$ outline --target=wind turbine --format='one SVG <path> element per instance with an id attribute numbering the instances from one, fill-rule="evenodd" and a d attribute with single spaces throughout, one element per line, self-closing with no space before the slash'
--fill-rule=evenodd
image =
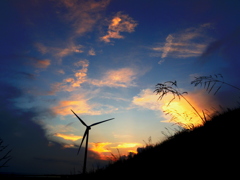
<path id="1" fill-rule="evenodd" d="M 89 130 L 91 130 L 91 127 L 105 122 L 108 121 L 115 119 L 113 118 L 109 119 L 95 123 L 92 124 L 88 126 L 73 110 L 71 110 L 73 113 L 80 121 L 86 128 L 85 132 L 80 145 L 78 151 L 77 155 L 79 154 L 81 147 L 86 136 L 86 143 L 85 152 L 84 161 L 83 170 L 83 174 L 85 174 L 86 170 L 86 162 L 87 156 L 88 146 L 88 142 Z"/>

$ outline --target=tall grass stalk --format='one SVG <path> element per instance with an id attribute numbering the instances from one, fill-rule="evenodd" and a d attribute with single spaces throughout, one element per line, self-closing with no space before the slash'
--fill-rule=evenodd
<path id="1" fill-rule="evenodd" d="M 185 98 L 183 94 L 187 94 L 187 92 L 183 92 L 181 93 L 177 88 L 177 81 L 169 81 L 162 83 L 158 83 L 155 88 L 154 93 L 155 91 L 158 96 L 159 94 L 159 96 L 158 100 L 162 100 L 163 97 L 169 93 L 173 95 L 173 97 L 168 104 L 168 105 L 177 97 L 180 101 L 180 98 L 183 98 L 190 106 L 195 112 L 200 119 L 201 119 L 204 124 L 205 120 L 199 113 L 193 105 Z"/>
<path id="2" fill-rule="evenodd" d="M 225 82 L 223 76 L 220 74 L 215 74 L 217 75 L 203 76 L 195 77 L 195 80 L 194 80 L 190 83 L 195 85 L 193 86 L 197 86 L 200 85 L 200 86 L 204 85 L 204 90 L 205 88 L 208 93 L 212 93 L 210 92 L 213 91 L 214 88 L 217 83 L 219 84 L 220 82 L 220 84 L 216 90 L 215 89 L 214 95 L 218 94 L 217 93 L 221 88 L 223 84 L 227 85 L 240 91 L 240 88 L 239 88 L 235 86 Z"/>

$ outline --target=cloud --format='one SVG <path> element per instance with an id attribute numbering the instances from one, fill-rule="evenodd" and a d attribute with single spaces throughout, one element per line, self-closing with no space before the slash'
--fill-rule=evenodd
<path id="1" fill-rule="evenodd" d="M 94 56 L 96 55 L 96 53 L 92 47 L 88 52 L 89 55 Z"/>
<path id="2" fill-rule="evenodd" d="M 35 67 L 40 69 L 44 69 L 48 68 L 51 64 L 51 60 L 47 59 L 41 59 L 34 57 L 28 56 L 24 56 L 22 57 L 27 59 L 26 64 L 28 64 Z"/>
<path id="3" fill-rule="evenodd" d="M 80 114 L 96 115 L 105 114 L 109 114 L 119 109 L 113 106 L 101 103 L 91 103 L 91 100 L 95 98 L 97 92 L 99 93 L 99 91 L 94 92 L 83 92 L 85 91 L 79 92 L 78 90 L 78 93 L 74 93 L 73 95 L 69 97 L 64 100 L 59 101 L 58 103 L 51 108 L 52 111 L 58 115 L 62 115 L 64 116 L 69 115 L 73 115 L 71 111 L 69 110 L 73 109 L 75 113 Z"/>
<path id="4" fill-rule="evenodd" d="M 58 72 L 56 73 L 61 74 L 65 74 L 65 71 L 62 69 L 60 69 L 56 71 Z"/>
<path id="5" fill-rule="evenodd" d="M 76 141 L 83 138 L 81 137 L 83 136 L 79 136 L 72 134 L 67 134 L 59 133 L 55 133 L 54 136 L 55 136 L 65 139 L 65 140 Z"/>
<path id="6" fill-rule="evenodd" d="M 47 59 L 43 60 L 39 60 L 35 63 L 34 64 L 35 67 L 44 69 L 48 67 L 51 63 L 51 61 Z"/>
<path id="7" fill-rule="evenodd" d="M 89 63 L 89 61 L 85 59 L 83 60 L 81 60 L 75 63 L 74 62 L 74 66 L 78 68 L 81 67 L 81 69 L 75 70 L 73 70 L 74 74 L 73 77 L 66 78 L 61 82 L 53 83 L 51 86 L 51 90 L 49 93 L 50 95 L 60 91 L 66 91 L 71 92 L 75 90 L 76 88 L 81 87 L 81 84 L 87 81 L 87 74 Z"/>
<path id="8" fill-rule="evenodd" d="M 112 152 L 110 150 L 105 148 L 105 146 L 112 144 L 113 143 L 107 142 L 100 142 L 96 143 L 90 143 L 92 146 L 90 149 L 95 152 L 101 153 L 104 152 Z"/>
<path id="9" fill-rule="evenodd" d="M 136 78 L 137 72 L 134 70 L 130 68 L 122 68 L 120 69 L 114 70 L 110 70 L 106 72 L 102 78 L 100 80 L 96 79 L 91 79 L 89 82 L 94 85 L 97 86 L 101 86 L 118 87 L 124 87 L 135 86 L 137 85 L 133 82 Z"/>
<path id="10" fill-rule="evenodd" d="M 124 88 L 137 85 L 133 82 L 137 77 L 138 71 L 131 68 L 122 68 L 115 70 L 109 70 L 99 79 L 92 79 L 87 77 L 87 73 L 89 64 L 88 60 L 84 59 L 74 63 L 74 66 L 78 68 L 81 67 L 81 69 L 75 70 L 73 70 L 74 74 L 73 73 L 73 77 L 69 77 L 62 80 L 62 82 L 56 82 L 51 85 L 51 89 L 48 93 L 49 95 L 53 95 L 57 92 L 63 91 L 68 92 L 72 92 L 76 90 L 81 87 L 82 84 L 85 83 L 93 85 L 99 87 L 107 86 L 110 87 L 124 87 Z"/>
<path id="11" fill-rule="evenodd" d="M 60 58 L 62 58 L 74 53 L 83 53 L 83 49 L 82 51 L 83 46 L 81 45 L 76 45 L 71 41 L 67 43 L 67 46 L 65 46 L 65 45 L 61 47 L 51 46 L 46 46 L 41 43 L 35 43 L 35 48 L 36 46 L 37 50 L 43 54 L 45 54 L 49 53 L 55 57 Z"/>
<path id="12" fill-rule="evenodd" d="M 207 57 L 209 57 L 215 53 L 219 51 L 226 56 L 232 56 L 231 57 L 232 58 L 227 58 L 227 62 L 228 61 L 231 59 L 238 59 L 238 56 L 233 52 L 237 49 L 234 48 L 239 48 L 240 44 L 239 42 L 240 38 L 240 27 L 237 28 L 224 37 L 214 41 L 209 44 L 201 55 L 200 58 L 201 61 L 206 61 Z M 230 55 L 234 54 L 234 56 L 233 56 Z"/>
<path id="13" fill-rule="evenodd" d="M 207 46 L 208 43 L 212 41 L 206 34 L 206 30 L 210 28 L 211 24 L 210 23 L 206 23 L 196 28 L 195 27 L 189 28 L 177 33 L 169 34 L 166 39 L 166 41 L 163 46 L 158 46 L 151 49 L 158 52 L 162 52 L 161 57 L 161 61 L 160 59 L 159 64 L 163 63 L 167 57 L 178 58 L 183 58 L 196 57 L 201 55 L 204 51 Z"/>
<path id="14" fill-rule="evenodd" d="M 96 110 L 92 110 L 94 109 L 94 105 L 90 105 L 88 102 L 88 98 L 87 100 L 83 95 L 82 97 L 80 96 L 78 97 L 75 96 L 71 97 L 66 100 L 59 101 L 57 105 L 52 108 L 53 112 L 59 115 L 64 115 L 62 116 L 68 115 L 73 113 L 69 110 L 73 109 L 75 113 L 80 114 L 86 114 L 97 115 L 101 114 L 101 112 Z"/>
<path id="15" fill-rule="evenodd" d="M 94 1 L 96 0 L 81 1 L 61 0 L 60 3 L 61 4 L 67 9 L 67 13 L 64 16 L 65 21 L 70 22 L 71 22 L 73 27 L 75 31 L 75 35 L 77 36 L 81 36 L 88 32 L 92 31 L 93 28 L 96 23 L 102 18 L 101 11 L 105 10 L 105 9 L 108 5 L 110 1 L 111 0 L 106 0 Z"/>
<path id="16" fill-rule="evenodd" d="M 127 15 L 120 12 L 118 12 L 113 18 L 111 21 L 110 25 L 108 26 L 108 30 L 107 35 L 104 36 L 100 38 L 103 41 L 108 43 L 109 41 L 110 43 L 110 39 L 121 39 L 125 37 L 121 35 L 120 36 L 120 32 L 127 32 L 129 33 L 134 32 L 135 27 L 138 25 L 137 22 Z"/>
<path id="17" fill-rule="evenodd" d="M 139 95 L 133 97 L 132 103 L 137 106 L 140 107 L 153 110 L 158 110 L 156 111 L 160 110 L 160 109 L 162 105 L 157 99 L 158 99 L 158 97 L 154 92 L 153 94 L 153 90 L 149 89 L 146 89 L 142 90 L 139 94 Z"/>

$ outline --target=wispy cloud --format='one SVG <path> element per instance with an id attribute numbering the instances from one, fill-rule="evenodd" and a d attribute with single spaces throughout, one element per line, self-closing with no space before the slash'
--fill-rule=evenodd
<path id="1" fill-rule="evenodd" d="M 112 70 L 107 71 L 101 79 L 94 79 L 90 80 L 90 83 L 96 86 L 101 86 L 118 87 L 124 87 L 135 86 L 137 85 L 133 82 L 135 78 L 136 80 L 137 74 L 138 73 L 131 68 L 120 68 L 122 69 Z"/>
<path id="2" fill-rule="evenodd" d="M 125 88 L 129 87 L 136 86 L 135 82 L 133 81 L 137 78 L 138 72 L 139 71 L 132 69 L 134 68 L 122 68 L 114 70 L 108 70 L 103 76 L 98 79 L 92 79 L 87 77 L 89 62 L 89 61 L 85 59 L 74 63 L 74 66 L 80 69 L 73 69 L 73 72 L 72 77 L 69 77 L 62 80 L 62 82 L 56 82 L 51 85 L 51 89 L 48 93 L 49 95 L 53 95 L 57 92 L 63 91 L 68 92 L 72 92 L 76 90 L 81 87 L 82 84 L 85 83 L 93 85 L 99 87 L 107 86 L 110 87 L 121 87 Z"/>
<path id="3" fill-rule="evenodd" d="M 62 100 L 58 102 L 58 104 L 53 107 L 52 108 L 53 112 L 57 114 L 58 115 L 63 115 L 63 116 L 72 114 L 73 113 L 69 110 L 72 109 L 73 109 L 75 113 L 80 114 L 84 114 L 97 115 L 101 114 L 101 111 L 95 110 L 94 111 L 95 105 L 93 104 L 94 105 L 89 104 L 88 100 L 84 95 L 80 96 L 77 96 L 75 95 L 70 97 L 65 100 Z"/>
<path id="4" fill-rule="evenodd" d="M 62 69 L 60 69 L 56 71 L 58 74 L 65 74 L 65 71 Z"/>
<path id="5" fill-rule="evenodd" d="M 166 41 L 163 45 L 152 48 L 152 50 L 159 52 L 162 52 L 160 58 L 161 56 L 161 60 L 159 62 L 159 64 L 163 63 L 167 57 L 178 58 L 183 58 L 196 57 L 201 55 L 207 46 L 212 40 L 206 35 L 206 30 L 212 26 L 209 22 L 198 27 L 195 27 L 189 28 L 177 33 L 169 34 L 166 39 Z"/>
<path id="6" fill-rule="evenodd" d="M 94 56 L 96 55 L 96 53 L 92 47 L 88 52 L 89 55 Z"/>
<path id="7" fill-rule="evenodd" d="M 62 58 L 69 55 L 73 53 L 81 53 L 84 51 L 82 50 L 83 46 L 81 45 L 76 45 L 72 42 L 69 42 L 67 46 L 58 47 L 50 46 L 46 46 L 41 43 L 35 43 L 35 48 L 36 46 L 37 50 L 43 54 L 47 54 L 48 53 L 54 56 L 54 57 L 61 58 Z"/>
<path id="8" fill-rule="evenodd" d="M 137 26 L 137 22 L 127 15 L 120 12 L 118 12 L 113 18 L 111 21 L 109 26 L 108 27 L 107 35 L 104 36 L 100 38 L 102 41 L 107 42 L 107 43 L 111 41 L 110 39 L 120 39 L 124 38 L 124 36 L 119 34 L 121 33 L 119 32 L 127 32 L 129 33 L 134 32 L 135 27 Z"/>
<path id="9" fill-rule="evenodd" d="M 48 59 L 44 59 L 46 60 L 38 60 L 32 64 L 34 65 L 32 66 L 36 66 L 34 67 L 44 69 L 47 68 L 51 63 L 52 62 Z"/>
<path id="10" fill-rule="evenodd" d="M 51 85 L 51 91 L 48 93 L 50 94 L 54 94 L 57 92 L 62 91 L 66 91 L 70 92 L 75 90 L 76 88 L 81 86 L 81 84 L 87 81 L 87 74 L 89 63 L 89 61 L 85 59 L 83 60 L 81 60 L 73 64 L 78 68 L 81 67 L 81 68 L 77 70 L 73 70 L 74 74 L 74 77 L 64 78 L 62 82 L 58 82 Z"/>
<path id="11" fill-rule="evenodd" d="M 158 100 L 157 102 L 158 96 L 152 92 L 154 91 L 150 89 L 145 89 L 141 91 L 138 95 L 133 97 L 132 103 L 138 107 L 154 110 L 158 111 L 159 110 L 160 110 L 162 105 Z"/>
<path id="12" fill-rule="evenodd" d="M 95 97 L 97 93 L 91 92 L 86 92 L 82 91 L 80 94 L 78 90 L 78 92 L 73 92 L 73 95 L 64 99 L 60 101 L 51 108 L 54 113 L 58 115 L 62 115 L 64 116 L 69 115 L 73 115 L 70 109 L 73 109 L 75 113 L 80 114 L 96 115 L 107 114 L 111 113 L 118 110 L 119 109 L 111 105 L 99 103 L 94 102 L 93 100 Z"/>
<path id="13" fill-rule="evenodd" d="M 60 0 L 61 4 L 67 9 L 67 13 L 64 15 L 64 19 L 68 22 L 72 23 L 75 33 L 76 36 L 81 36 L 88 32 L 92 31 L 93 28 L 97 21 L 101 19 L 102 18 L 101 11 L 105 10 L 105 9 L 108 5 L 110 1 L 111 0 L 104 0 L 96 1 L 94 0 L 82 1 L 62 0 Z"/>
<path id="14" fill-rule="evenodd" d="M 40 43 L 38 42 L 34 44 L 37 50 L 43 54 L 47 54 L 48 53 L 52 55 L 56 58 L 61 62 L 62 58 L 63 58 L 74 53 L 83 53 L 83 46 L 79 44 L 76 44 L 77 38 L 78 38 L 93 30 L 94 26 L 102 19 L 102 11 L 106 9 L 110 1 L 111 0 L 98 0 L 100 1 L 92 0 L 85 1 L 69 0 L 57 0 L 56 3 L 56 11 L 59 17 L 62 21 L 67 23 L 69 27 L 69 34 L 63 43 L 58 42 L 58 46 L 56 43 L 49 45 L 44 44 L 46 43 Z M 91 55 L 95 55 L 93 48 L 88 52 L 90 56 Z M 61 10 L 64 9 L 64 11 Z"/>

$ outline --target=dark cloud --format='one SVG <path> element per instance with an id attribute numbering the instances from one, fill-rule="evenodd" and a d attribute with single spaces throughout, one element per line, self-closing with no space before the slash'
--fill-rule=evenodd
<path id="1" fill-rule="evenodd" d="M 12 149 L 11 155 L 12 157 L 8 164 L 9 167 L 1 169 L 1 172 L 32 174 L 70 174 L 70 172 L 73 168 L 77 171 L 81 171 L 83 160 L 84 147 L 79 156 L 76 155 L 77 151 L 77 148 L 63 148 L 63 145 L 58 143 L 51 143 L 51 146 L 45 135 L 45 133 L 41 126 L 35 122 L 44 118 L 51 119 L 54 115 L 49 109 L 33 108 L 27 109 L 16 107 L 14 104 L 14 99 L 25 96 L 24 92 L 17 88 L 7 83 L 0 83 L 0 84 L 1 89 L 0 94 L 1 101 L 0 102 L 1 107 L 0 112 L 0 137 L 4 140 L 5 144 L 9 144 L 9 148 Z M 90 170 L 96 163 L 101 164 L 107 163 L 105 161 L 97 160 L 101 158 L 96 153 L 89 151 L 88 165 Z"/>
<path id="2" fill-rule="evenodd" d="M 24 72 L 17 72 L 18 75 L 22 76 L 22 77 L 27 79 L 30 80 L 34 80 L 36 77 L 36 75 L 30 73 Z"/>
<path id="3" fill-rule="evenodd" d="M 236 48 L 238 49 L 240 46 L 240 28 L 239 26 L 236 30 L 230 33 L 226 36 L 220 39 L 216 40 L 209 44 L 207 48 L 205 50 L 200 57 L 200 61 L 205 62 L 210 61 L 212 57 L 213 54 L 218 53 L 225 56 L 226 57 L 231 57 L 232 52 L 236 57 Z M 230 58 L 229 60 L 231 60 Z M 235 60 L 235 57 L 234 58 Z"/>

